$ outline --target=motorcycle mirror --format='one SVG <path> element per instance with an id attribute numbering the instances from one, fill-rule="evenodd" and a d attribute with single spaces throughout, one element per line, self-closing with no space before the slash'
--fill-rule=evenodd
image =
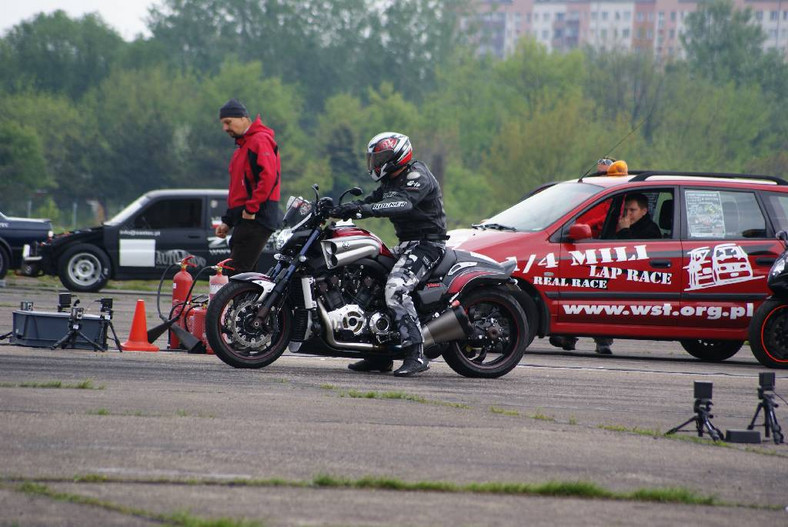
<path id="1" fill-rule="evenodd" d="M 354 195 L 355 196 L 359 196 L 363 194 L 363 190 L 359 187 L 352 187 L 354 188 L 350 189 L 350 194 Z"/>
<path id="2" fill-rule="evenodd" d="M 317 184 L 313 184 L 312 187 L 315 193 L 316 201 L 319 200 L 319 187 Z"/>

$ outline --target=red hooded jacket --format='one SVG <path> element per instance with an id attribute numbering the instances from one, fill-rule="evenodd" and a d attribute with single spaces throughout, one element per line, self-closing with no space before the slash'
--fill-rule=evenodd
<path id="1" fill-rule="evenodd" d="M 262 124 L 259 114 L 244 135 L 236 140 L 238 147 L 233 154 L 229 166 L 230 177 L 227 212 L 221 220 L 228 225 L 233 226 L 239 222 L 244 208 L 248 214 L 256 214 L 255 221 L 274 232 L 279 225 L 280 174 L 281 170 L 279 153 L 274 131 Z"/>

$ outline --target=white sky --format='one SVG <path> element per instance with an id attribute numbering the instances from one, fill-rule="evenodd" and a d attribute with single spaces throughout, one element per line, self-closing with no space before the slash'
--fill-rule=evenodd
<path id="1" fill-rule="evenodd" d="M 143 19 L 147 16 L 147 8 L 156 4 L 161 4 L 156 0 L 0 0 L 0 36 L 5 36 L 8 30 L 24 20 L 28 20 L 40 12 L 50 13 L 59 9 L 65 11 L 70 17 L 75 18 L 91 12 L 98 12 L 107 24 L 120 33 L 125 40 L 133 40 L 137 34 L 142 33 L 148 36 Z"/>

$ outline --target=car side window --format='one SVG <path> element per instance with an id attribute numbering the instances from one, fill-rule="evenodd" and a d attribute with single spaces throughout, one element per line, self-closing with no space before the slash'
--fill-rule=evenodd
<path id="1" fill-rule="evenodd" d="M 638 204 L 640 199 L 645 198 L 647 202 L 646 209 L 646 216 L 641 217 L 643 222 L 653 222 L 658 226 L 662 238 L 673 238 L 673 189 L 655 189 L 631 190 L 621 193 L 606 201 L 610 206 L 604 226 L 601 238 L 606 239 L 615 239 L 620 236 L 618 232 L 620 228 L 619 221 L 625 213 L 625 205 L 631 197 Z M 643 239 L 659 237 L 650 232 Z M 642 227 L 636 231 L 644 232 Z"/>
<path id="2" fill-rule="evenodd" d="M 202 198 L 190 199 L 164 200 L 155 202 L 140 212 L 133 220 L 133 227 L 139 229 L 201 228 L 202 224 Z"/>
<path id="3" fill-rule="evenodd" d="M 687 221 L 689 238 L 695 239 L 702 238 L 729 239 L 761 238 L 766 236 L 766 220 L 753 192 L 691 189 L 687 189 L 685 193 L 685 210 Z"/>
<path id="4" fill-rule="evenodd" d="M 769 192 L 763 193 L 767 206 L 771 211 L 771 215 L 776 231 L 784 230 L 788 230 L 788 194 Z"/>

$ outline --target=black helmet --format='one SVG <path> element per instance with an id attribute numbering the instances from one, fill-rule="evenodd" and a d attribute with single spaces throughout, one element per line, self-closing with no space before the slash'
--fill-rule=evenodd
<path id="1" fill-rule="evenodd" d="M 378 181 L 384 177 L 388 176 L 406 166 L 412 160 L 412 150 L 411 143 L 408 136 L 393 132 L 385 132 L 377 135 L 369 141 L 367 149 L 367 167 L 370 176 L 374 181 Z"/>

